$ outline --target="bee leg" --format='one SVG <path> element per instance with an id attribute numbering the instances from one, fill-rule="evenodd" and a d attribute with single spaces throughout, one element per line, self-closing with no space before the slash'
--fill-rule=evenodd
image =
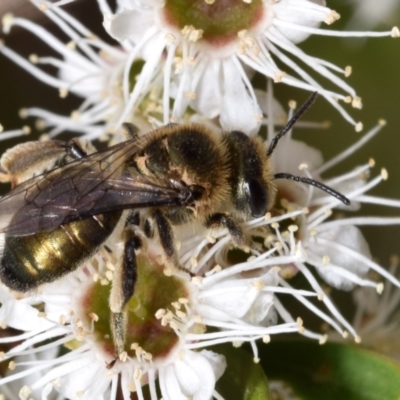
<path id="1" fill-rule="evenodd" d="M 153 216 L 155 223 L 157 227 L 159 238 L 165 254 L 175 267 L 192 275 L 194 275 L 185 268 L 180 265 L 178 259 L 176 250 L 174 234 L 172 226 L 169 220 L 165 216 L 161 210 L 156 210 Z"/>
<path id="2" fill-rule="evenodd" d="M 71 139 L 67 144 L 66 151 L 69 156 L 73 159 L 75 160 L 80 159 L 86 156 L 87 156 L 87 152 L 83 149 L 83 146 L 79 139 Z"/>
<path id="3" fill-rule="evenodd" d="M 175 240 L 172 226 L 169 220 L 164 215 L 161 210 L 156 210 L 153 215 L 153 218 L 157 227 L 159 238 L 165 254 L 170 261 L 171 261 L 173 266 L 187 273 L 192 277 L 196 275 L 191 272 L 191 271 L 184 267 L 179 264 L 179 261 L 177 256 L 175 244 Z"/>
<path id="4" fill-rule="evenodd" d="M 69 162 L 81 159 L 92 153 L 96 152 L 96 148 L 90 143 L 86 142 L 79 138 L 73 138 L 64 144 L 65 154 L 66 152 L 65 162 Z"/>
<path id="5" fill-rule="evenodd" d="M 140 238 L 135 233 L 132 229 L 125 229 L 124 234 L 125 244 L 123 256 L 117 265 L 114 274 L 109 302 L 111 313 L 111 327 L 116 353 L 116 359 L 109 365 L 110 369 L 114 365 L 116 360 L 124 350 L 126 326 L 126 314 L 124 311 L 125 306 L 132 296 L 137 278 L 137 273 L 136 252 L 142 245 Z"/>
<path id="6" fill-rule="evenodd" d="M 165 254 L 168 258 L 173 260 L 174 264 L 175 264 L 176 253 L 174 236 L 172 227 L 170 222 L 160 210 L 156 210 L 153 215 L 158 231 L 159 236 L 161 244 L 163 248 Z"/>
<path id="7" fill-rule="evenodd" d="M 223 213 L 216 213 L 209 216 L 206 221 L 205 225 L 208 229 L 215 228 L 227 228 L 235 244 L 240 247 L 245 244 L 245 239 L 242 230 L 238 224 L 234 219 Z"/>
<path id="8" fill-rule="evenodd" d="M 122 130 L 127 139 L 138 139 L 139 137 L 139 128 L 135 125 L 131 123 L 126 122 L 122 124 Z"/>

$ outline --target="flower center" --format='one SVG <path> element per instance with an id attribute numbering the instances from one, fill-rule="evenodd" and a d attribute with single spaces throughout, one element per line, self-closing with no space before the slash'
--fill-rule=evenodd
<path id="1" fill-rule="evenodd" d="M 170 25 L 177 27 L 181 30 L 187 27 L 193 27 L 202 33 L 202 39 L 214 45 L 224 45 L 236 39 L 239 32 L 244 30 L 248 30 L 252 28 L 262 19 L 264 10 L 262 0 L 254 0 L 247 2 L 239 0 L 166 0 L 164 10 L 164 17 L 166 22 Z"/>
<path id="2" fill-rule="evenodd" d="M 166 357 L 178 342 L 178 337 L 170 326 L 162 326 L 161 321 L 154 316 L 158 310 L 171 308 L 171 304 L 181 298 L 187 298 L 188 294 L 183 281 L 176 277 L 167 277 L 163 272 L 163 267 L 141 254 L 137 259 L 138 270 L 134 294 L 125 307 L 126 315 L 126 331 L 125 350 L 130 357 L 135 357 L 138 348 L 151 355 L 153 360 L 159 357 Z M 82 304 L 86 315 L 93 313 L 99 317 L 94 326 L 94 334 L 96 341 L 108 355 L 114 357 L 115 351 L 110 325 L 110 318 L 111 314 L 109 305 L 110 285 L 103 286 L 100 282 L 95 282 L 82 300 Z"/>

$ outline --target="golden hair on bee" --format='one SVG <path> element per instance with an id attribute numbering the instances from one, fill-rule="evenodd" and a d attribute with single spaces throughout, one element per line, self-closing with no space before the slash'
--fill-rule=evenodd
<path id="1" fill-rule="evenodd" d="M 199 223 L 208 228 L 227 228 L 235 246 L 243 246 L 246 240 L 239 222 L 265 215 L 274 205 L 276 189 L 273 183 L 274 179 L 288 179 L 312 185 L 328 193 L 345 204 L 350 204 L 346 197 L 318 181 L 285 173 L 272 173 L 270 158 L 278 142 L 316 99 L 314 93 L 288 123 L 274 138 L 267 149 L 259 137 L 250 137 L 238 130 L 222 134 L 200 124 L 171 124 L 155 130 L 139 138 L 134 125 L 124 124 L 131 139 L 101 151 L 83 146 L 79 140 L 38 142 L 22 144 L 6 152 L 0 160 L 3 178 L 13 183 L 13 189 L 0 200 L 0 277 L 3 283 L 14 290 L 22 292 L 33 290 L 42 284 L 54 281 L 77 268 L 100 248 L 114 232 L 120 229 L 119 235 L 124 242 L 124 248 L 115 268 L 113 284 L 110 296 L 111 321 L 116 359 L 125 350 L 125 305 L 133 295 L 136 281 L 136 252 L 143 246 L 143 237 L 157 237 L 167 264 L 180 268 L 174 230 L 176 226 L 191 223 Z M 41 174 L 33 177 L 32 169 L 41 169 Z"/>

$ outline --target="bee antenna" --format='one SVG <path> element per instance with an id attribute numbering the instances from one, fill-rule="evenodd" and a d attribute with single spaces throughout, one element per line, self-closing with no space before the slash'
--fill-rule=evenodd
<path id="1" fill-rule="evenodd" d="M 301 182 L 318 188 L 324 191 L 339 200 L 346 205 L 350 205 L 350 200 L 345 196 L 326 185 L 318 181 L 305 177 L 301 177 L 297 176 L 287 173 L 279 173 L 274 175 L 274 179 L 283 179 L 292 180 L 297 182 Z"/>
<path id="2" fill-rule="evenodd" d="M 272 140 L 269 147 L 267 154 L 267 156 L 270 156 L 273 152 L 278 143 L 278 142 L 292 127 L 297 121 L 311 106 L 314 102 L 317 97 L 318 93 L 319 92 L 314 92 L 295 114 L 282 129 Z"/>

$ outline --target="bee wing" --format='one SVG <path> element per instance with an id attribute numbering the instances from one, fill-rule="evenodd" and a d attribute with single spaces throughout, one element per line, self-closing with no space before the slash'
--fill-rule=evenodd
<path id="1" fill-rule="evenodd" d="M 104 151 L 92 154 L 49 172 L 26 181 L 16 187 L 0 199 L 0 231 L 16 236 L 28 235 L 41 231 L 50 231 L 66 223 L 100 213 L 129 208 L 154 206 L 159 205 L 177 205 L 182 203 L 182 190 L 176 185 L 147 178 L 142 175 L 133 168 L 127 168 L 126 163 L 140 148 L 138 141 L 132 140 L 117 145 Z"/>

